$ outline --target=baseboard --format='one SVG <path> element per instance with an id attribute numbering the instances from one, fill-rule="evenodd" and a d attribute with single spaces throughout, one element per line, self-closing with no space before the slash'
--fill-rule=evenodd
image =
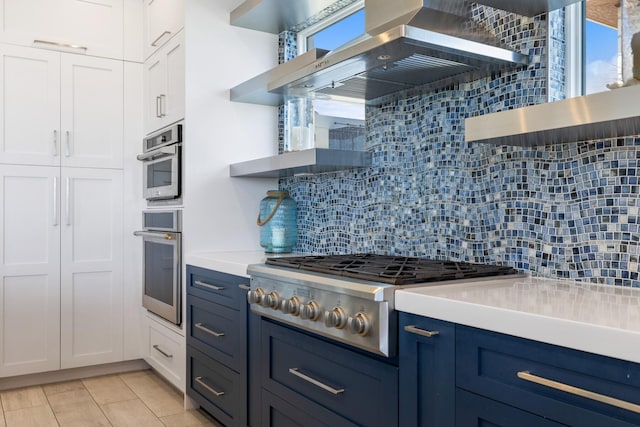
<path id="1" fill-rule="evenodd" d="M 97 376 L 129 372 L 133 371 L 151 369 L 150 365 L 140 358 L 135 360 L 106 364 L 47 372 L 4 378 L 0 378 L 0 390 L 4 390 L 73 380 Z"/>

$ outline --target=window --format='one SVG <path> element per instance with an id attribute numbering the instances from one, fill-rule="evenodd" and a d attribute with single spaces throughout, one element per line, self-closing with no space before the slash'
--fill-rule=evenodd
<path id="1" fill-rule="evenodd" d="M 364 34 L 365 30 L 364 26 L 364 8 L 358 11 L 307 37 L 307 48 L 319 48 L 327 50 L 333 50 L 352 40 Z"/>
<path id="2" fill-rule="evenodd" d="M 303 30 L 298 33 L 298 52 L 303 53 L 311 49 L 316 48 L 328 50 L 333 50 L 354 39 L 364 34 L 365 30 L 364 1 L 360 0 L 344 8 L 327 18 Z"/>
<path id="3" fill-rule="evenodd" d="M 620 45 L 618 29 L 619 11 L 619 2 L 615 0 L 601 0 L 576 3 L 566 8 L 566 23 L 567 65 L 566 69 L 567 97 L 577 96 L 606 91 L 622 83 L 622 78 L 620 54 Z"/>
<path id="4" fill-rule="evenodd" d="M 363 150 L 365 137 L 365 106 L 363 101 L 332 97 L 326 95 L 316 94 L 315 98 L 311 101 L 313 106 L 315 145 L 321 147 L 355 150 Z M 314 48 L 329 50 L 335 50 L 351 42 L 365 37 L 365 23 L 364 0 L 359 0 L 312 26 L 298 33 L 298 53 L 300 54 Z M 296 114 L 290 113 L 290 119 L 299 120 Z M 288 124 L 294 131 L 298 123 Z"/>
<path id="5" fill-rule="evenodd" d="M 620 80 L 619 73 L 618 48 L 618 29 L 610 26 L 613 22 L 617 27 L 617 13 L 614 21 L 604 21 L 603 17 L 590 16 L 589 3 L 587 3 L 587 19 L 585 25 L 585 55 L 584 62 L 585 94 L 600 92 L 608 90 L 607 85 L 615 84 Z M 598 21 L 592 19 L 598 17 Z"/>

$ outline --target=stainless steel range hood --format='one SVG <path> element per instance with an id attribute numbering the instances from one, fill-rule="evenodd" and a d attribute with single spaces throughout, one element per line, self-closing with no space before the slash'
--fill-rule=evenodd
<path id="1" fill-rule="evenodd" d="M 306 96 L 314 93 L 326 96 L 335 96 L 370 100 L 402 90 L 456 76 L 457 81 L 467 80 L 499 70 L 528 65 L 528 57 L 503 46 L 495 36 L 487 31 L 470 18 L 471 2 L 464 0 L 365 0 L 365 15 L 367 35 L 312 62 L 294 70 L 284 64 L 268 72 L 271 79 L 265 90 L 257 91 L 251 81 L 232 89 L 232 100 L 261 103 L 275 106 L 274 94 L 281 95 Z"/>
<path id="2" fill-rule="evenodd" d="M 468 80 L 476 76 L 473 72 L 479 72 L 485 75 L 493 71 L 528 64 L 528 57 L 509 50 L 407 25 L 400 25 L 377 36 L 369 38 L 349 48 L 332 52 L 305 67 L 271 81 L 266 90 L 283 95 L 304 96 L 313 93 L 325 95 L 370 100 L 406 89 L 438 81 L 448 77 L 459 76 L 458 81 Z"/>

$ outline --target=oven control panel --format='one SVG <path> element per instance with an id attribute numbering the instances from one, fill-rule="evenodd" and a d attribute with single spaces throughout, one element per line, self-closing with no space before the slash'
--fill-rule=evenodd
<path id="1" fill-rule="evenodd" d="M 388 356 L 396 350 L 389 346 L 389 305 L 387 301 L 375 301 L 317 287 L 310 284 L 300 285 L 253 276 L 251 280 L 251 288 L 247 294 L 247 299 L 253 312 L 357 347 L 379 354 Z"/>

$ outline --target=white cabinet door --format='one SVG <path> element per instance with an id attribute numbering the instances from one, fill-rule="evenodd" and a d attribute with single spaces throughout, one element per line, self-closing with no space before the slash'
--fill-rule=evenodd
<path id="1" fill-rule="evenodd" d="M 30 48 L 6 45 L 0 45 L 0 163 L 43 165 L 57 165 L 60 161 L 60 126 L 60 53 Z"/>
<path id="2" fill-rule="evenodd" d="M 165 126 L 183 119 L 185 114 L 185 55 L 184 32 L 181 32 L 165 46 L 166 76 L 166 96 L 161 98 L 161 112 Z"/>
<path id="3" fill-rule="evenodd" d="M 62 232 L 61 291 L 61 367 L 66 368 L 121 361 L 123 357 L 123 235 L 122 171 L 75 168 L 63 168 L 62 176 L 61 221 Z"/>
<path id="4" fill-rule="evenodd" d="M 15 43 L 29 46 L 33 44 L 34 40 L 43 40 L 48 38 L 61 39 L 63 34 L 61 29 L 56 30 L 55 23 L 59 16 L 59 10 L 64 0 L 59 1 L 43 0 L 1 0 L 2 6 L 0 9 L 1 36 L 2 42 Z"/>
<path id="5" fill-rule="evenodd" d="M 85 54 L 118 59 L 122 59 L 123 55 L 123 0 L 63 0 L 64 6 L 62 11 L 64 18 L 57 25 L 63 27 L 63 37 L 70 43 L 82 46 L 87 48 Z"/>
<path id="6" fill-rule="evenodd" d="M 184 0 L 144 0 L 144 37 L 145 43 L 144 50 L 145 58 L 147 58 L 156 51 L 181 30 L 184 26 Z"/>
<path id="7" fill-rule="evenodd" d="M 184 34 L 183 31 L 173 38 L 145 62 L 145 70 L 144 80 L 145 134 L 150 133 L 184 118 L 185 93 Z"/>
<path id="8" fill-rule="evenodd" d="M 0 377 L 26 374 L 60 369 L 60 259 L 59 168 L 38 166 L 11 166 L 3 165 L 0 169 L 0 225 L 3 238 L 0 250 L 0 310 L 1 314 L 0 331 Z"/>
<path id="9" fill-rule="evenodd" d="M 164 91 L 165 81 L 165 63 L 158 53 L 146 61 L 144 65 L 144 75 L 143 79 L 144 89 L 144 132 L 147 134 L 161 128 L 163 122 L 160 113 L 160 94 Z"/>
<path id="10" fill-rule="evenodd" d="M 107 168 L 123 168 L 123 65 L 121 61 L 66 54 L 62 54 L 61 98 L 62 166 L 69 166 Z"/>
<path id="11" fill-rule="evenodd" d="M 4 45 L 0 45 L 0 127 L 1 132 L 0 163 L 43 165 L 56 165 L 104 168 L 123 168 L 123 61 L 52 52 L 38 49 Z"/>
<path id="12" fill-rule="evenodd" d="M 35 46 L 104 57 L 122 59 L 123 41 L 123 0 L 0 0 L 0 22 L 2 26 L 0 34 L 0 41 L 27 46 Z"/>

